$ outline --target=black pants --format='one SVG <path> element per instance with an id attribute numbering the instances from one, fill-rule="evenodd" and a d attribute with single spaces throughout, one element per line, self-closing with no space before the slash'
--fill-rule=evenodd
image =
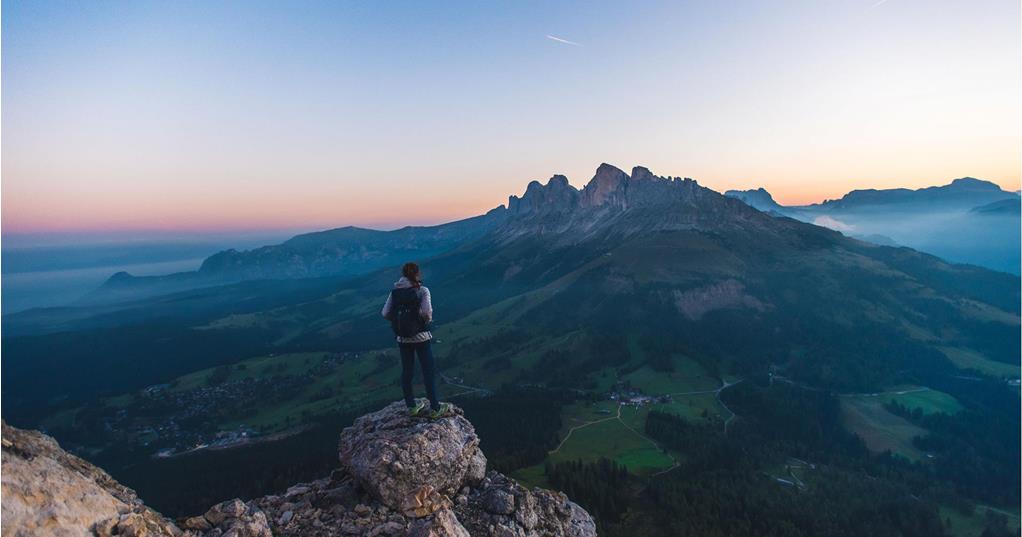
<path id="1" fill-rule="evenodd" d="M 401 381 L 405 402 L 410 407 L 414 407 L 415 403 L 413 394 L 412 381 L 414 374 L 414 367 L 415 358 L 417 354 L 422 370 L 424 383 L 427 397 L 433 409 L 440 408 L 437 395 L 434 360 L 431 348 L 431 340 L 418 343 L 399 343 L 402 365 Z"/>

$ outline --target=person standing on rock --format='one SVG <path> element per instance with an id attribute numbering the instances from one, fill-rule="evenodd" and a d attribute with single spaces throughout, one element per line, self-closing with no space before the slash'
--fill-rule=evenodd
<path id="1" fill-rule="evenodd" d="M 409 262 L 402 266 L 402 277 L 396 282 L 382 309 L 381 315 L 390 322 L 396 336 L 402 361 L 401 383 L 405 402 L 411 416 L 419 416 L 425 409 L 425 403 L 416 400 L 413 395 L 412 381 L 416 354 L 420 362 L 427 397 L 430 404 L 429 418 L 439 418 L 447 412 L 449 404 L 438 402 L 434 359 L 431 348 L 432 333 L 429 331 L 433 313 L 429 289 L 422 285 L 420 269 L 417 264 Z"/>

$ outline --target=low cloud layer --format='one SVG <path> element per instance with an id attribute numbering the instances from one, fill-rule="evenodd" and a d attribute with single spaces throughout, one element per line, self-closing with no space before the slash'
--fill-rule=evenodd
<path id="1" fill-rule="evenodd" d="M 852 232 L 855 231 L 856 227 L 842 222 L 829 216 L 820 216 L 813 219 L 813 224 L 829 228 L 844 233 Z"/>

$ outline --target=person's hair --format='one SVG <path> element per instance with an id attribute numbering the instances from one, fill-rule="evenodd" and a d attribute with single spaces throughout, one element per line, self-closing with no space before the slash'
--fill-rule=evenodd
<path id="1" fill-rule="evenodd" d="M 402 275 L 410 281 L 414 286 L 418 287 L 421 283 L 419 266 L 413 262 L 408 262 L 403 265 L 402 270 Z"/>

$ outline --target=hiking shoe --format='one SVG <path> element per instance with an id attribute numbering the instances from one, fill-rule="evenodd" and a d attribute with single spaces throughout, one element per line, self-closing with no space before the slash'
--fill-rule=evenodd
<path id="1" fill-rule="evenodd" d="M 444 416 L 450 409 L 450 405 L 447 403 L 440 403 L 437 409 L 432 409 L 429 415 L 430 419 L 437 419 Z"/>
<path id="2" fill-rule="evenodd" d="M 408 407 L 409 414 L 412 418 L 418 416 L 426 409 L 426 403 L 422 401 L 417 401 L 415 405 L 416 406 Z"/>

